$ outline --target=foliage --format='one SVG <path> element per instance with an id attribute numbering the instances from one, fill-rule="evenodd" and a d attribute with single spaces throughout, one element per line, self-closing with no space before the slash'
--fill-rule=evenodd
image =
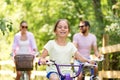
<path id="1" fill-rule="evenodd" d="M 5 34 L 5 32 L 12 31 L 12 22 L 9 20 L 4 19 L 0 19 L 0 32 L 1 30 L 4 36 Z"/>
<path id="2" fill-rule="evenodd" d="M 28 23 L 28 30 L 32 32 L 33 32 L 34 35 L 37 43 L 37 45 L 39 52 L 41 52 L 43 48 L 43 47 L 47 41 L 54 38 L 55 36 L 53 30 L 55 23 L 58 19 L 64 18 L 68 19 L 71 28 L 71 32 L 69 36 L 69 38 L 72 42 L 72 38 L 75 33 L 80 31 L 79 30 L 78 25 L 79 25 L 79 21 L 83 20 L 87 20 L 89 21 L 91 25 L 90 32 L 95 34 L 97 36 L 98 46 L 101 47 L 102 45 L 102 38 L 103 34 L 108 34 L 109 36 L 109 45 L 116 44 L 120 43 L 120 0 L 0 0 L 0 31 L 0 54 L 4 54 L 0 58 L 5 60 L 10 58 L 9 54 L 11 53 L 11 47 L 15 33 L 19 31 L 19 24 L 22 20 L 26 20 Z M 111 58 L 110 58 L 111 60 L 113 59 Z"/>
<path id="3" fill-rule="evenodd" d="M 120 43 L 120 14 L 119 16 L 120 10 L 120 2 L 117 3 L 112 6 L 112 8 L 114 11 L 114 13 L 109 11 L 108 14 L 110 15 L 106 16 L 106 18 L 110 23 L 107 25 L 106 26 L 105 30 L 107 34 L 108 32 L 110 39 L 109 43 L 111 44 L 115 44 Z"/>
<path id="4" fill-rule="evenodd" d="M 113 52 L 115 53 L 108 54 L 108 57 L 109 61 L 107 62 L 106 60 L 103 62 L 104 66 L 108 66 L 109 67 L 105 67 L 104 70 L 120 70 L 120 64 L 119 66 L 120 62 L 120 55 L 119 57 L 120 52 Z M 115 67 L 115 65 L 116 65 L 116 66 Z"/>

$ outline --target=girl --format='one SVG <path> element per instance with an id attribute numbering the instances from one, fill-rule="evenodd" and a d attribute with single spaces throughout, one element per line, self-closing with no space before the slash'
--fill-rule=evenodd
<path id="1" fill-rule="evenodd" d="M 46 64 L 46 58 L 45 60 L 46 56 L 50 55 L 49 56 L 50 60 L 56 60 L 54 61 L 58 64 L 70 64 L 71 62 L 72 57 L 74 56 L 79 60 L 83 62 L 90 62 L 89 60 L 85 59 L 78 54 L 80 53 L 78 53 L 76 48 L 72 43 L 67 41 L 67 37 L 70 31 L 70 27 L 67 20 L 65 19 L 61 19 L 57 21 L 54 28 L 54 33 L 56 34 L 56 38 L 53 40 L 48 41 L 48 42 L 44 47 L 44 49 L 40 58 L 40 62 L 43 64 Z M 57 73 L 57 71 L 55 67 L 56 66 L 51 65 L 47 67 L 47 78 L 50 80 L 60 80 L 60 78 Z M 61 69 L 62 73 L 65 69 L 66 71 L 66 69 L 62 67 Z"/>

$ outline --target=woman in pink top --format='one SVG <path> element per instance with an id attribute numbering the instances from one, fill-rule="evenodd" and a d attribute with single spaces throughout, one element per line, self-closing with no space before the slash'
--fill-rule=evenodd
<path id="1" fill-rule="evenodd" d="M 36 43 L 34 37 L 32 33 L 27 31 L 28 26 L 26 21 L 22 21 L 20 24 L 20 31 L 19 32 L 15 34 L 14 39 L 13 46 L 12 47 L 13 55 L 13 59 L 15 55 L 18 54 L 29 54 L 33 53 L 37 51 Z M 17 73 L 16 80 L 20 80 L 21 75 L 21 71 L 17 71 Z M 31 71 L 28 71 L 29 79 L 30 80 Z"/>
<path id="2" fill-rule="evenodd" d="M 79 25 L 80 31 L 80 32 L 75 34 L 73 37 L 73 42 L 77 48 L 79 53 L 82 54 L 80 55 L 87 59 L 91 59 L 90 58 L 91 49 L 93 48 L 95 54 L 99 59 L 101 55 L 99 53 L 98 55 L 97 45 L 96 36 L 94 34 L 90 33 L 89 32 L 90 25 L 88 21 L 81 21 Z M 94 75 L 96 75 L 98 70 L 96 66 L 94 69 Z M 77 80 L 82 80 L 82 75 L 81 73 Z M 79 63 L 81 61 L 75 61 L 75 64 Z"/>

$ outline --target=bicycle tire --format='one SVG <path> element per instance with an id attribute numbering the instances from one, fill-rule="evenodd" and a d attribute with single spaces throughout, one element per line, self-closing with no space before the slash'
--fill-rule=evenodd
<path id="1" fill-rule="evenodd" d="M 20 80 L 24 80 L 24 73 L 22 71 L 22 74 L 20 78 Z"/>
<path id="2" fill-rule="evenodd" d="M 30 80 L 27 78 L 29 78 L 27 73 L 26 72 L 22 72 L 22 74 L 20 80 Z"/>

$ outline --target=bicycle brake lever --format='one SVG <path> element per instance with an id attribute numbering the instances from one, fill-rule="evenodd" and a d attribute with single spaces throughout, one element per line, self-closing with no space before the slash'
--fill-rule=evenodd
<path id="1" fill-rule="evenodd" d="M 99 57 L 99 61 L 103 61 L 104 59 L 104 55 L 101 55 L 100 59 Z"/>
<path id="2" fill-rule="evenodd" d="M 84 67 L 94 67 L 96 65 L 88 63 L 84 63 Z"/>

